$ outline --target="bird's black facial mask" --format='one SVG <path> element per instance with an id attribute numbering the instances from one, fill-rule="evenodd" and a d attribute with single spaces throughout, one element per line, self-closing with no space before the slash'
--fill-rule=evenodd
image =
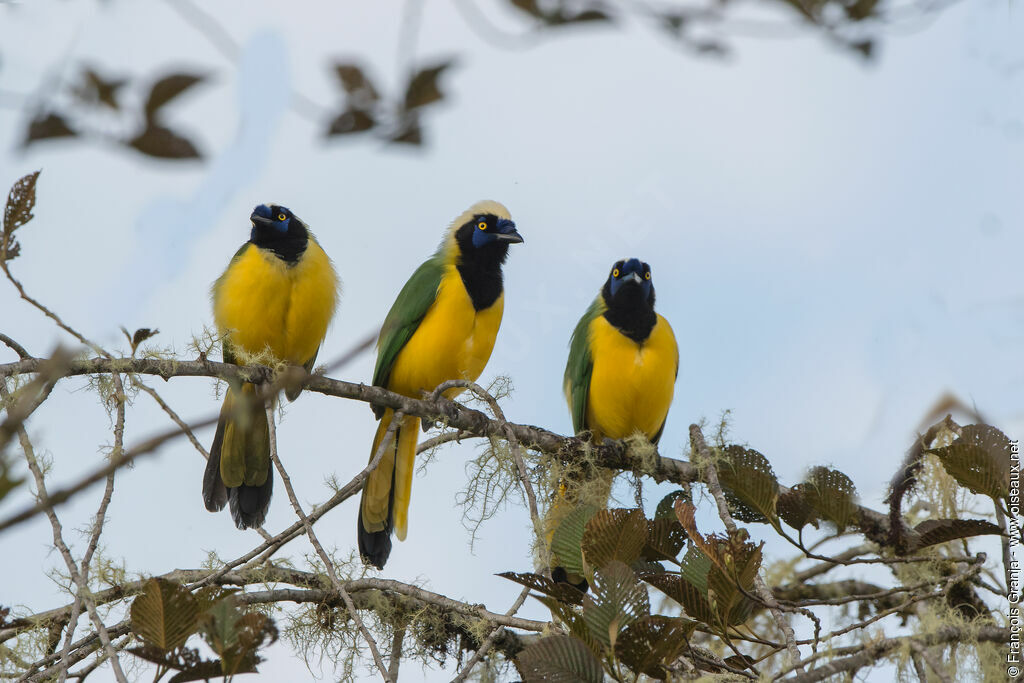
<path id="1" fill-rule="evenodd" d="M 615 263 L 602 291 L 602 295 L 606 306 L 604 317 L 625 335 L 640 344 L 648 337 L 657 320 L 654 310 L 655 295 L 653 287 L 650 266 L 632 257 Z"/>
<path id="2" fill-rule="evenodd" d="M 518 232 L 515 224 L 512 220 L 498 217 L 488 214 L 473 217 L 473 229 L 471 242 L 474 247 L 480 248 L 490 244 L 499 243 L 513 244 L 524 242 L 523 238 Z"/>
<path id="3" fill-rule="evenodd" d="M 501 267 L 507 256 L 509 245 L 524 242 L 513 221 L 489 213 L 475 215 L 455 231 L 455 239 L 459 249 L 457 266 L 463 282 L 476 310 L 482 310 L 490 307 L 502 293 L 503 281 Z"/>
<path id="4" fill-rule="evenodd" d="M 643 299 L 650 298 L 653 290 L 651 271 L 649 265 L 634 258 L 618 262 L 614 265 L 608 281 L 608 286 L 612 297 L 616 297 L 623 287 L 629 288 L 638 287 Z"/>
<path id="5" fill-rule="evenodd" d="M 281 259 L 291 264 L 295 263 L 306 249 L 308 238 L 308 233 L 303 222 L 284 206 L 262 204 L 256 206 L 251 214 L 252 228 L 250 235 L 250 241 L 260 247 L 271 250 Z"/>

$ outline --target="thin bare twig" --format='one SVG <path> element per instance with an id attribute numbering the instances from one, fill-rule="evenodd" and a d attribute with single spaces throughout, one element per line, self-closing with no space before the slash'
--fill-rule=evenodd
<path id="1" fill-rule="evenodd" d="M 275 420 L 273 403 L 268 402 L 265 409 L 267 414 L 270 446 L 270 456 L 282 479 L 289 499 L 297 516 L 303 524 L 306 535 L 323 562 L 333 587 L 339 593 L 368 646 L 379 671 L 385 683 L 393 682 L 388 668 L 384 663 L 375 640 L 363 622 L 350 596 L 338 576 L 332 560 L 324 549 L 313 530 L 312 524 L 304 512 L 291 484 L 290 479 L 282 464 L 277 451 Z M 382 440 L 388 442 L 393 439 L 393 432 L 389 429 Z M 395 413 L 396 417 L 392 422 L 398 424 L 401 420 L 401 413 Z"/>
<path id="2" fill-rule="evenodd" d="M 209 454 L 203 445 L 199 442 L 192 429 L 164 400 L 155 389 L 149 386 L 133 375 L 128 375 L 134 387 L 143 391 L 153 398 L 153 399 L 187 437 L 197 451 L 203 456 L 205 460 L 209 460 Z"/>
<path id="3" fill-rule="evenodd" d="M 472 671 L 478 662 L 484 657 L 494 644 L 498 636 L 505 627 L 497 626 L 488 636 L 476 651 L 473 656 L 463 667 L 456 677 L 452 679 L 452 683 L 462 683 Z M 524 588 L 511 607 L 505 612 L 506 616 L 513 616 L 521 607 L 530 593 L 530 588 Z"/>
<path id="4" fill-rule="evenodd" d="M 6 334 L 0 333 L 0 341 L 16 352 L 21 359 L 26 359 L 31 357 L 31 356 L 24 347 Z"/>
<path id="5" fill-rule="evenodd" d="M 37 494 L 51 524 L 54 545 L 58 550 L 63 558 L 72 581 L 77 587 L 76 593 L 83 601 L 100 640 L 110 659 L 114 674 L 119 683 L 128 683 L 121 666 L 118 656 L 112 645 L 110 635 L 98 612 L 97 608 L 91 597 L 88 586 L 63 538 L 62 526 L 49 500 L 44 475 L 35 456 L 33 447 L 24 426 L 19 425 L 17 429 L 18 435 L 27 464 L 36 484 Z M 0 381 L 0 395 L 5 401 L 11 398 L 5 384 Z"/>
<path id="6" fill-rule="evenodd" d="M 528 503 L 528 508 L 537 538 L 543 542 L 544 536 L 543 525 L 539 513 L 536 495 L 526 467 L 520 442 L 497 401 L 489 392 L 476 383 L 465 380 L 450 380 L 441 384 L 432 392 L 431 399 L 436 400 L 448 389 L 459 387 L 467 388 L 480 399 L 486 402 L 489 406 L 495 419 L 505 426 L 504 437 L 509 444 L 512 455 L 517 468 L 518 476 L 523 493 Z M 546 548 L 547 544 L 541 542 L 540 546 Z"/>
<path id="7" fill-rule="evenodd" d="M 93 555 L 98 545 L 103 528 L 107 509 L 112 499 L 116 469 L 112 470 L 107 477 L 106 486 L 93 523 L 93 527 L 87 547 L 81 562 L 82 582 L 87 585 Z M 119 374 L 115 373 L 112 377 L 115 385 L 115 392 L 113 399 L 116 404 L 116 414 L 114 430 L 114 443 L 110 457 L 118 457 L 123 449 L 123 440 L 125 424 L 125 398 L 123 382 Z M 58 682 L 63 683 L 67 678 L 69 667 L 67 660 L 74 634 L 76 630 L 81 606 L 81 591 L 76 593 L 71 615 L 67 623 L 64 643 L 62 648 L 61 663 L 63 667 Z"/>

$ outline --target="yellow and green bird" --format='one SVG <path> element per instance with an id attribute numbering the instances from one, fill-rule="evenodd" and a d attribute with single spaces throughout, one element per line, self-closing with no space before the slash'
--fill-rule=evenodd
<path id="1" fill-rule="evenodd" d="M 589 431 L 594 442 L 622 439 L 640 433 L 656 445 L 662 434 L 673 395 L 679 360 L 677 344 L 669 322 L 654 310 L 655 296 L 650 266 L 634 258 L 616 261 L 600 293 L 579 321 L 572 335 L 563 386 L 576 434 Z M 547 539 L 550 545 L 556 528 L 575 505 L 578 482 L 568 477 L 562 481 L 546 519 Z M 608 499 L 614 474 L 610 470 L 598 474 L 590 493 L 593 498 Z M 585 592 L 589 587 L 584 577 L 567 573 L 563 567 L 552 567 L 554 581 L 570 583 Z"/>
<path id="2" fill-rule="evenodd" d="M 269 355 L 275 360 L 303 366 L 310 372 L 336 307 L 340 280 L 331 262 L 304 222 L 283 206 L 263 203 L 252 211 L 250 239 L 236 252 L 225 271 L 212 286 L 214 321 L 222 337 L 223 361 L 237 364 L 253 356 Z M 219 512 L 228 502 L 234 522 L 239 529 L 262 526 L 269 506 L 273 482 L 266 411 L 254 385 L 230 386 L 226 393 L 204 477 L 203 496 L 207 510 Z M 301 389 L 286 390 L 288 400 L 296 399 Z"/>
<path id="3" fill-rule="evenodd" d="M 655 294 L 649 265 L 633 258 L 616 262 L 601 292 L 579 321 L 572 335 L 568 360 L 564 376 L 564 388 L 576 433 L 589 431 L 594 441 L 625 438 L 639 432 L 656 445 L 661 436 L 673 396 L 679 361 L 678 346 L 668 321 L 654 310 Z"/>
<path id="4" fill-rule="evenodd" d="M 449 379 L 476 380 L 489 360 L 501 322 L 504 301 L 502 267 L 511 244 L 524 242 L 506 208 L 496 201 L 479 201 L 454 220 L 438 250 L 413 273 L 387 314 L 377 342 L 378 354 L 372 384 L 409 397 L 419 398 Z M 405 539 L 420 418 L 405 415 L 378 467 L 370 474 L 362 494 L 358 522 L 358 545 L 364 561 L 382 569 L 390 554 L 392 530 L 401 541 Z M 371 460 L 393 419 L 393 410 L 373 407 L 380 421 L 371 451 Z M 444 393 L 449 399 L 463 390 L 454 387 Z"/>

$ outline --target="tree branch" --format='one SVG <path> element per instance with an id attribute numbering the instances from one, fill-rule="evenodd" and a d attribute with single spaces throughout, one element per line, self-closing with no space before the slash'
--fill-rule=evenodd
<path id="1" fill-rule="evenodd" d="M 365 402 L 448 425 L 469 435 L 508 439 L 510 435 L 526 448 L 566 460 L 587 455 L 600 467 L 625 471 L 641 471 L 659 482 L 666 481 L 686 485 L 699 480 L 698 472 L 691 463 L 662 456 L 652 470 L 647 469 L 642 458 L 633 452 L 622 442 L 592 444 L 580 438 L 563 436 L 539 427 L 491 419 L 485 414 L 442 397 L 431 400 L 415 399 L 391 392 L 379 387 L 333 379 L 319 375 L 309 375 L 301 383 L 305 389 L 332 396 Z M 210 377 L 261 384 L 275 380 L 274 370 L 263 366 L 239 366 L 207 360 L 185 361 L 142 358 L 92 358 L 72 361 L 63 376 L 116 372 L 154 375 L 167 379 L 174 377 Z M 859 505 L 856 524 L 870 540 L 884 545 L 891 535 L 888 515 Z M 33 358 L 0 365 L 0 377 L 39 372 L 43 360 Z M 10 518 L 0 523 L 0 531 L 22 519 Z M 216 422 L 215 417 L 197 424 L 203 426 Z M 93 482 L 105 476 L 105 472 L 93 476 Z M 915 532 L 904 526 L 903 533 L 909 535 Z M 780 493 L 787 493 L 788 488 L 780 485 Z"/>

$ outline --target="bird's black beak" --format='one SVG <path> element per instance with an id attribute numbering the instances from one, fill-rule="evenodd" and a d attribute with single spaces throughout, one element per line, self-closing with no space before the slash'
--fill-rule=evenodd
<path id="1" fill-rule="evenodd" d="M 634 272 L 623 277 L 623 283 L 631 281 L 637 284 L 642 284 L 642 280 L 638 273 Z"/>
<path id="2" fill-rule="evenodd" d="M 495 239 L 506 242 L 510 244 L 519 243 L 523 243 L 524 239 L 517 230 L 514 222 L 507 219 L 502 219 L 498 221 Z"/>
<path id="3" fill-rule="evenodd" d="M 257 205 L 250 216 L 251 221 L 255 224 L 271 225 L 275 222 L 272 217 L 270 208 L 265 205 Z"/>

